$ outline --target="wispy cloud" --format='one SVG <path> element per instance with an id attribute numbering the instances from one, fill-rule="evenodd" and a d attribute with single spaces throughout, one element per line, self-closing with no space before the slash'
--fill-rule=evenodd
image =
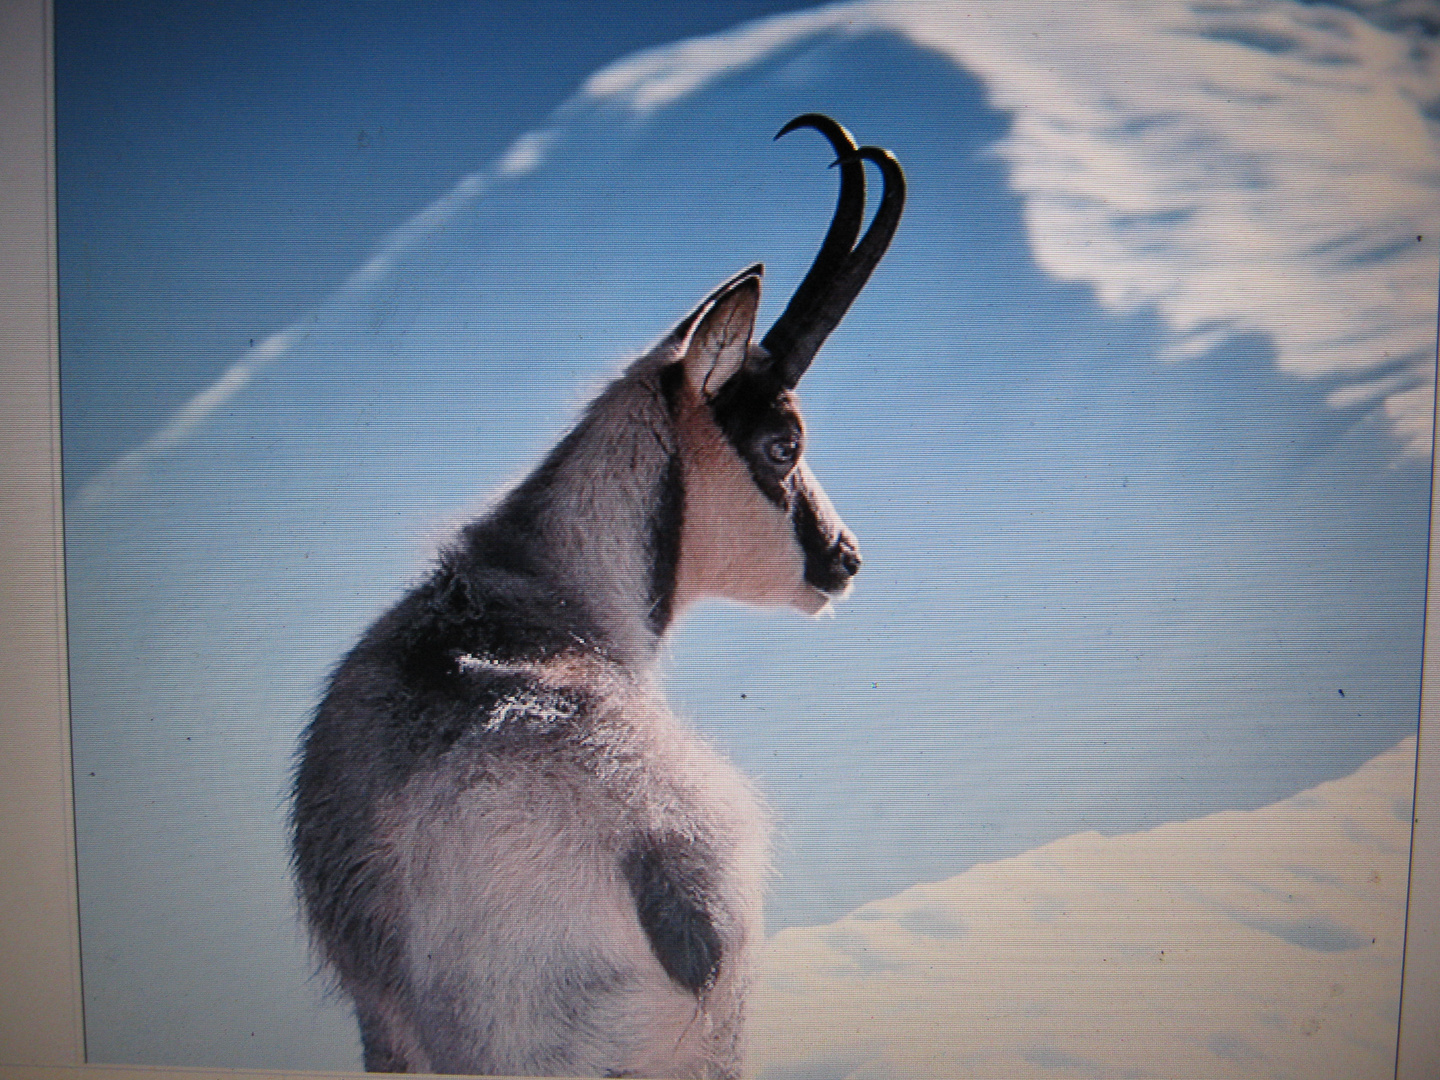
<path id="1" fill-rule="evenodd" d="M 215 379 L 172 414 L 156 432 L 95 475 L 77 494 L 75 509 L 92 509 L 132 493 L 156 460 L 185 441 L 204 421 L 243 390 L 261 370 L 284 358 L 305 336 L 314 312 L 248 349 Z M 482 195 L 493 171 L 488 169 L 464 177 L 438 199 L 400 225 L 390 230 L 366 259 L 319 307 L 346 296 L 361 295 L 387 279 L 401 259 Z"/>
<path id="2" fill-rule="evenodd" d="M 643 116 L 699 91 L 726 76 L 750 66 L 804 38 L 818 34 L 858 34 L 887 24 L 874 4 L 844 4 L 791 15 L 767 18 L 726 32 L 643 51 L 599 70 L 586 81 L 577 104 L 584 102 L 621 104 Z"/>
<path id="3" fill-rule="evenodd" d="M 1025 204 L 1030 241 L 1040 265 L 1059 278 L 1091 283 L 1102 303 L 1116 310 L 1155 309 L 1175 331 L 1174 357 L 1192 356 L 1234 332 L 1261 331 L 1274 341 L 1281 369 L 1296 375 L 1371 381 L 1378 370 L 1393 379 L 1379 399 L 1396 435 L 1413 454 L 1429 453 L 1437 278 L 1436 204 L 1440 193 L 1440 153 L 1425 109 L 1440 97 L 1433 47 L 1333 8 L 1295 4 L 1107 3 L 993 8 L 916 5 L 894 15 L 906 33 L 982 74 L 996 105 L 1014 114 L 1013 132 L 1000 149 Z M 1342 391 L 1331 398 L 1337 408 L 1357 403 Z"/>
<path id="4" fill-rule="evenodd" d="M 1375 409 L 1410 453 L 1428 454 L 1431 436 L 1440 152 L 1426 109 L 1440 98 L 1433 47 L 1335 8 L 1314 5 L 1133 2 L 990 4 L 918 0 L 863 0 L 755 22 L 727 32 L 636 53 L 596 72 L 543 128 L 524 133 L 490 166 L 463 179 L 423 211 L 390 232 L 333 295 L 361 292 L 383 282 L 401 259 L 498 180 L 524 176 L 542 166 L 570 125 L 602 108 L 646 117 L 809 37 L 889 30 L 948 57 L 984 80 L 994 104 L 1015 117 L 1011 134 L 998 149 L 1024 202 L 1029 240 L 1040 266 L 1058 278 L 1089 283 L 1107 308 L 1157 311 L 1174 331 L 1171 355 L 1188 358 L 1239 332 L 1261 332 L 1274 341 L 1281 369 L 1299 376 L 1333 378 L 1332 407 Z M 99 474 L 79 495 L 80 505 L 94 505 L 129 490 L 155 458 L 179 444 L 262 367 L 281 358 L 302 332 L 299 323 L 267 338 L 182 407 L 152 437 Z"/>
<path id="5" fill-rule="evenodd" d="M 544 129 L 528 132 L 517 139 L 500 159 L 496 166 L 496 172 L 504 176 L 513 177 L 526 175 L 540 166 L 556 136 L 555 129 Z"/>
<path id="6" fill-rule="evenodd" d="M 401 258 L 450 220 L 467 205 L 478 199 L 485 189 L 488 176 L 485 171 L 466 176 L 441 197 L 401 225 L 389 231 L 369 257 L 345 282 L 338 293 L 359 292 L 379 283 L 389 276 Z M 503 174 L 506 158 L 495 169 Z"/>
<path id="7" fill-rule="evenodd" d="M 313 313 L 246 350 L 214 380 L 173 413 L 154 434 L 100 471 L 78 492 L 73 509 L 94 509 L 133 493 L 155 461 L 185 441 L 208 418 L 243 390 L 261 370 L 283 359 L 305 338 Z M 546 133 L 530 132 L 516 141 L 491 167 L 466 176 L 427 207 L 387 233 L 367 258 L 316 310 L 342 298 L 362 295 L 387 280 L 403 257 L 412 251 L 483 194 L 494 176 L 520 176 L 538 166 Z"/>
<path id="8" fill-rule="evenodd" d="M 1282 371 L 1366 387 L 1340 387 L 1328 398 L 1333 408 L 1376 407 L 1407 452 L 1426 456 L 1431 448 L 1440 189 L 1440 144 L 1427 112 L 1440 98 L 1435 45 L 1335 8 L 1286 2 L 1234 4 L 1132 2 L 993 4 L 874 0 L 784 16 L 627 58 L 593 75 L 583 93 L 644 115 L 810 35 L 891 30 L 944 55 L 983 78 L 994 104 L 1014 115 L 1013 129 L 998 151 L 1010 165 L 1012 186 L 1024 197 L 1029 240 L 1039 265 L 1058 278 L 1091 284 L 1101 302 L 1115 311 L 1156 310 L 1173 329 L 1172 358 L 1192 357 L 1241 332 L 1260 332 L 1273 340 Z"/>
<path id="9" fill-rule="evenodd" d="M 1165 1075 L 1169 1077 L 1386 1077 L 1393 1072 L 1415 741 L 1412 737 L 1353 773 L 1257 811 L 1232 811 L 1119 837 L 1085 833 L 869 904 L 830 925 L 784 930 L 769 943 L 753 1012 L 751 1064 L 766 1080 L 823 1075 L 970 1077 Z"/>
<path id="10" fill-rule="evenodd" d="M 94 477 L 79 493 L 76 504 L 77 508 L 90 508 L 131 492 L 151 461 L 180 444 L 213 413 L 248 385 L 257 372 L 285 355 L 303 334 L 297 326 L 273 334 L 248 349 L 214 381 L 194 396 L 168 418 L 165 424 L 141 444 L 127 452 Z"/>

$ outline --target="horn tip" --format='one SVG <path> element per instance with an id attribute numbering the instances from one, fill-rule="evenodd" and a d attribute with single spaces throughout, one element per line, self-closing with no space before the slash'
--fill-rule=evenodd
<path id="1" fill-rule="evenodd" d="M 809 112 L 795 117 L 785 124 L 774 136 L 775 141 L 793 131 L 801 128 L 808 127 L 821 131 L 833 140 L 842 132 L 847 140 L 850 134 L 836 121 L 827 115 L 814 112 Z"/>
<path id="2" fill-rule="evenodd" d="M 773 137 L 772 141 L 777 140 L 804 125 L 802 122 L 803 117 L 796 117 L 785 124 Z"/>

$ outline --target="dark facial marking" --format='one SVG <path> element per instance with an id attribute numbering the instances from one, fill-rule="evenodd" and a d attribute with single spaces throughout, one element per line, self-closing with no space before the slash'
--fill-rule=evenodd
<path id="1" fill-rule="evenodd" d="M 661 370 L 658 380 L 659 388 L 667 409 L 672 419 L 678 415 L 682 398 L 682 391 L 685 384 L 684 364 L 676 361 Z"/>
<path id="2" fill-rule="evenodd" d="M 682 460 L 677 453 L 671 457 L 659 482 L 659 487 L 648 524 L 648 542 L 650 550 L 651 575 L 648 616 L 651 628 L 658 635 L 665 630 L 672 618 L 684 514 L 684 481 Z"/>
<path id="3" fill-rule="evenodd" d="M 780 508 L 789 509 L 792 502 L 791 486 L 788 481 L 803 451 L 804 431 L 795 398 L 770 372 L 757 373 L 745 368 L 726 383 L 710 405 L 717 425 L 748 467 L 759 489 Z"/>
<path id="4" fill-rule="evenodd" d="M 827 593 L 839 592 L 858 571 L 861 561 L 858 547 L 852 535 L 837 521 L 824 521 L 805 487 L 796 485 L 792 518 L 796 536 L 804 554 L 804 578 L 810 584 Z"/>

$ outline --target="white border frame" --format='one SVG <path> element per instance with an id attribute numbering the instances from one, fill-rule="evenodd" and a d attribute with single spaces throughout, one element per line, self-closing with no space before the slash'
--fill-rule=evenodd
<path id="1" fill-rule="evenodd" d="M 267 1071 L 85 1065 L 68 713 L 60 471 L 57 315 L 54 209 L 52 25 L 50 0 L 0 0 L 0 869 L 0 1069 L 15 1080 L 161 1080 L 319 1076 Z M 1426 625 L 1417 786 L 1396 1080 L 1429 1080 L 1440 1075 L 1440 587 L 1440 537 L 1432 527 Z M 1432 480 L 1432 522 L 1440 509 Z"/>
<path id="2" fill-rule="evenodd" d="M 1440 1075 L 1440 529 L 1436 529 L 1440 516 L 1440 440 L 1432 452 L 1431 508 L 1418 750 L 1400 1012 L 1396 1080 L 1433 1080 Z M 1437 363 L 1437 402 L 1440 402 L 1440 363 Z M 1436 408 L 1434 429 L 1440 432 L 1440 408 Z"/>
<path id="3" fill-rule="evenodd" d="M 84 1053 L 67 693 L 59 439 L 50 8 L 47 0 L 0 0 L 0 868 L 0 1061 L 75 1062 Z"/>

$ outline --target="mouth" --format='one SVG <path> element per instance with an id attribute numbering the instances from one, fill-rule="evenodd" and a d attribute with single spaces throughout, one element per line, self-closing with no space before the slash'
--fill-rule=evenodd
<path id="1" fill-rule="evenodd" d="M 858 547 L 853 537 L 843 530 L 839 536 L 823 546 L 806 544 L 806 551 L 804 575 L 805 582 L 831 598 L 839 599 L 848 592 L 854 579 L 861 567 L 862 561 Z"/>
<path id="2" fill-rule="evenodd" d="M 835 613 L 832 604 L 845 598 L 851 591 L 853 578 L 828 588 L 822 588 L 805 581 L 796 592 L 793 604 L 805 614 L 814 617 L 833 616 Z"/>
<path id="3" fill-rule="evenodd" d="M 819 567 L 807 566 L 804 581 L 806 586 L 831 599 L 839 599 L 850 592 L 855 576 L 854 572 L 831 565 L 823 565 Z"/>

